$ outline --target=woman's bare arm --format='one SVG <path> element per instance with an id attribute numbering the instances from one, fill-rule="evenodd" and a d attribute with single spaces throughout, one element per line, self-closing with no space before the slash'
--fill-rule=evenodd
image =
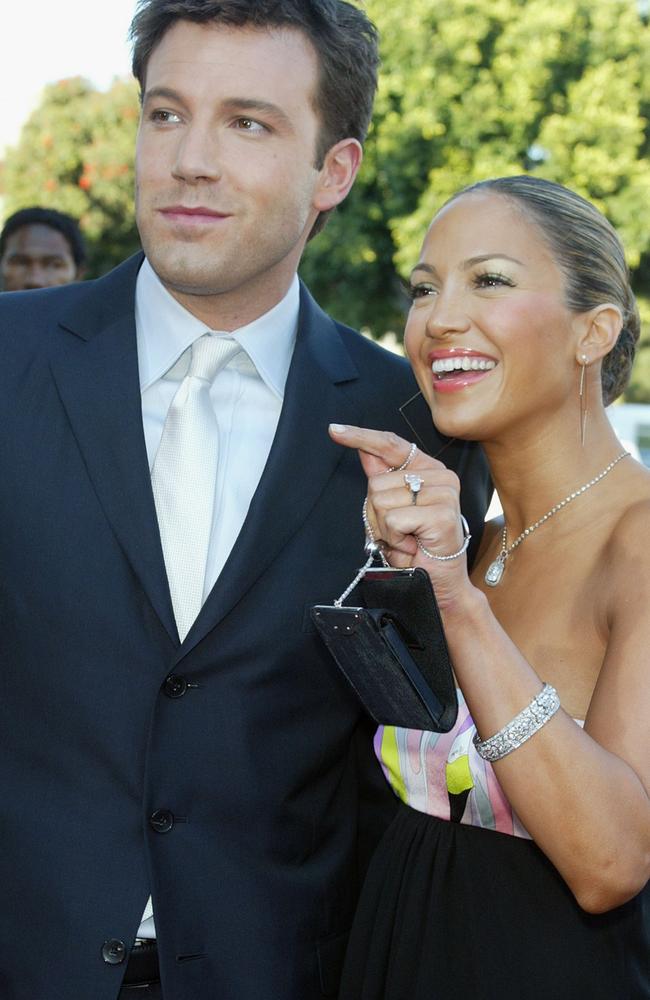
<path id="1" fill-rule="evenodd" d="M 522 747 L 493 765 L 505 793 L 529 833 L 559 871 L 584 909 L 596 913 L 618 906 L 640 892 L 650 876 L 650 548 L 642 543 L 650 532 L 650 501 L 623 519 L 611 543 L 607 592 L 610 635 L 605 658 L 583 729 L 562 709 Z M 384 473 L 388 465 L 400 465 L 407 448 L 405 442 L 380 432 L 350 428 L 344 435 L 332 434 L 337 441 L 362 450 L 362 460 L 369 477 L 369 513 L 380 536 L 390 545 L 390 561 L 396 565 L 420 565 L 429 572 L 438 598 L 456 674 L 482 739 L 488 738 L 512 720 L 541 691 L 542 679 L 511 641 L 491 611 L 486 598 L 469 580 L 464 558 L 444 563 L 427 559 L 417 548 L 416 535 L 440 555 L 456 552 L 461 540 L 457 480 L 441 463 L 420 454 L 409 469 L 425 479 L 417 505 L 411 504 L 400 473 Z"/>

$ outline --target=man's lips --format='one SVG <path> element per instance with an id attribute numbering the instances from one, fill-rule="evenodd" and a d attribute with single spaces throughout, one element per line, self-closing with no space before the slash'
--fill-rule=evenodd
<path id="1" fill-rule="evenodd" d="M 158 210 L 166 219 L 176 222 L 185 222 L 191 224 L 204 222 L 211 223 L 230 217 L 228 213 L 222 212 L 202 206 L 198 206 L 192 207 L 180 205 L 173 205 Z"/>

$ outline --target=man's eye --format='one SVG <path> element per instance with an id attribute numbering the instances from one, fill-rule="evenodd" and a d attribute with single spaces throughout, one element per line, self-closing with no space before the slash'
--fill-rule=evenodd
<path id="1" fill-rule="evenodd" d="M 152 111 L 150 117 L 152 121 L 165 124 L 168 123 L 177 123 L 180 119 L 177 113 L 162 109 L 157 109 Z"/>
<path id="2" fill-rule="evenodd" d="M 266 127 L 257 121 L 246 117 L 240 117 L 234 121 L 236 126 L 240 130 L 252 133 L 261 133 L 266 131 Z"/>

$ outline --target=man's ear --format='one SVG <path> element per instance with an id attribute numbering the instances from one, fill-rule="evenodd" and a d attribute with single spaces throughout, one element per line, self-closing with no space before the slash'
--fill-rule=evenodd
<path id="1" fill-rule="evenodd" d="M 577 344 L 577 359 L 579 364 L 582 357 L 586 357 L 589 363 L 600 360 L 608 354 L 614 346 L 622 328 L 623 319 L 620 308 L 614 304 L 602 304 L 587 313 L 581 315 L 580 320 L 581 331 Z"/>
<path id="2" fill-rule="evenodd" d="M 325 157 L 320 173 L 313 201 L 314 206 L 319 213 L 328 211 L 334 208 L 343 201 L 351 189 L 362 161 L 363 154 L 361 145 L 356 139 L 348 138 L 340 141 L 330 148 Z"/>

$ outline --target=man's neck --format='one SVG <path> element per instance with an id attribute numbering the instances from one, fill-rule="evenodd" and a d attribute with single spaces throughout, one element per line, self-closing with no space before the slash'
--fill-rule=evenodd
<path id="1" fill-rule="evenodd" d="M 229 332 L 239 329 L 251 323 L 268 312 L 284 299 L 295 277 L 295 271 L 283 277 L 282 281 L 267 282 L 259 281 L 253 289 L 248 285 L 242 288 L 211 294 L 197 293 L 189 289 L 173 287 L 160 278 L 162 284 L 173 298 L 192 315 L 206 325 L 207 329 Z"/>

